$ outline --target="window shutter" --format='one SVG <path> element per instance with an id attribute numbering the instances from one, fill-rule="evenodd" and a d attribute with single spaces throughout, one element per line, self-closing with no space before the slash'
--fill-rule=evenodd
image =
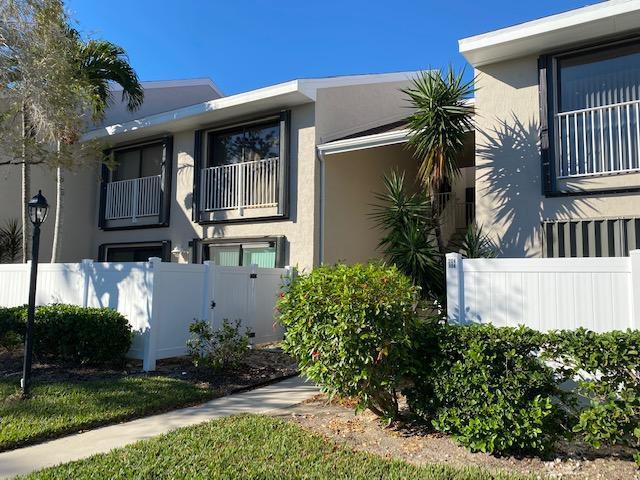
<path id="1" fill-rule="evenodd" d="M 552 86 L 549 81 L 551 70 L 551 57 L 545 55 L 538 58 L 539 90 L 540 130 L 541 167 L 542 192 L 546 195 L 553 192 L 553 157 L 551 137 L 552 135 L 552 126 L 549 121 L 550 115 L 549 104 L 550 106 L 549 95 L 552 90 Z"/>
<path id="2" fill-rule="evenodd" d="M 192 204 L 191 208 L 192 214 L 192 219 L 195 223 L 200 221 L 200 200 L 199 202 L 200 194 L 200 186 L 201 170 L 203 165 L 202 158 L 202 144 L 203 130 L 196 130 L 194 136 L 194 151 L 193 155 L 194 163 L 193 186 L 192 191 Z"/>

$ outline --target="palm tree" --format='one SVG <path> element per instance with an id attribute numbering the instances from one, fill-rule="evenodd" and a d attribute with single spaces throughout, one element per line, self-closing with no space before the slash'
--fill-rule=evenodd
<path id="1" fill-rule="evenodd" d="M 88 95 L 94 122 L 103 119 L 107 108 L 113 101 L 112 84 L 117 84 L 122 87 L 121 101 L 126 102 L 128 110 L 132 112 L 140 107 L 144 99 L 144 91 L 135 71 L 130 64 L 124 49 L 108 41 L 102 40 L 91 40 L 84 42 L 75 30 L 69 28 L 69 35 L 75 39 L 78 48 L 77 63 L 77 77 L 85 88 Z M 56 207 L 53 244 L 51 262 L 57 262 L 59 255 L 62 234 L 63 216 L 63 194 L 62 187 L 64 180 L 63 161 L 57 167 L 56 200 Z M 64 129 L 60 133 L 60 140 L 68 145 L 76 143 L 82 132 L 74 129 Z"/>
<path id="2" fill-rule="evenodd" d="M 433 206 L 434 226 L 439 250 L 444 255 L 445 248 L 438 219 L 440 209 L 437 203 L 438 195 L 446 184 L 453 181 L 460 174 L 457 159 L 463 148 L 465 135 L 473 129 L 473 107 L 466 102 L 474 92 L 474 80 L 464 81 L 464 70 L 457 73 L 450 66 L 446 74 L 439 70 L 423 71 L 412 83 L 410 87 L 402 90 L 409 98 L 413 111 L 408 120 L 409 136 L 408 146 L 414 150 L 416 156 L 420 159 L 419 178 L 423 186 L 429 193 Z"/>

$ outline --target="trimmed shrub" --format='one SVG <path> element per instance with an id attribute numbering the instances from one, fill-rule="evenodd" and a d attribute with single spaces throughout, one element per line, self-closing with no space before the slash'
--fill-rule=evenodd
<path id="1" fill-rule="evenodd" d="M 68 361 L 83 364 L 100 364 L 122 362 L 131 344 L 132 335 L 130 326 L 126 318 L 117 311 L 107 308 L 88 308 L 71 305 L 54 304 L 37 307 L 34 328 L 34 353 L 41 357 L 49 357 L 58 361 Z"/>
<path id="2" fill-rule="evenodd" d="M 24 337 L 25 323 L 23 315 L 27 308 L 22 306 L 18 307 L 0 308 L 0 348 L 11 350 L 15 348 L 24 342 Z"/>
<path id="3" fill-rule="evenodd" d="M 34 327 L 34 355 L 42 359 L 46 358 L 56 361 L 86 364 L 121 363 L 131 344 L 132 335 L 131 328 L 126 318 L 117 311 L 107 308 L 88 308 L 71 305 L 53 304 L 36 308 Z M 26 329 L 27 306 L 8 308 L 0 308 L 0 342 L 12 342 L 11 346 L 0 345 L 11 348 L 23 343 Z"/>
<path id="4" fill-rule="evenodd" d="M 495 453 L 518 452 L 544 452 L 559 438 L 564 420 L 563 411 L 554 400 L 561 395 L 557 386 L 559 381 L 552 369 L 537 356 L 545 340 L 544 334 L 523 328 L 498 328 L 488 325 L 453 326 L 434 323 L 425 323 L 418 334 L 420 345 L 415 354 L 414 385 L 405 391 L 411 410 L 423 419 L 430 422 L 439 431 L 450 434 L 473 451 Z"/>
<path id="5" fill-rule="evenodd" d="M 374 264 L 338 265 L 334 266 L 321 266 L 309 273 L 296 277 L 278 302 L 279 321 L 286 329 L 283 345 L 285 350 L 297 358 L 301 372 L 318 384 L 331 396 L 356 397 L 359 402 L 358 409 L 368 408 L 378 415 L 390 420 L 398 414 L 397 393 L 404 372 L 403 366 L 410 355 L 416 327 L 415 304 L 419 290 L 413 286 L 409 278 L 400 273 L 396 267 Z"/>
<path id="6" fill-rule="evenodd" d="M 234 325 L 224 318 L 221 330 L 213 329 L 209 322 L 202 320 L 196 320 L 190 325 L 189 330 L 191 337 L 187 342 L 187 348 L 195 366 L 209 368 L 215 371 L 220 371 L 226 368 L 235 367 L 246 357 L 249 350 L 249 341 L 250 329 L 247 328 L 244 334 L 240 333 L 241 320 L 236 320 Z"/>
<path id="7" fill-rule="evenodd" d="M 636 456 L 636 462 L 640 463 L 640 331 L 618 331 L 603 333 L 596 333 L 582 329 L 572 331 L 558 331 L 549 333 L 547 339 L 546 356 L 561 363 L 570 377 L 577 381 L 576 394 L 588 400 L 588 405 L 579 409 L 573 431 L 585 441 L 596 448 L 618 444 L 626 445 L 639 450 Z"/>

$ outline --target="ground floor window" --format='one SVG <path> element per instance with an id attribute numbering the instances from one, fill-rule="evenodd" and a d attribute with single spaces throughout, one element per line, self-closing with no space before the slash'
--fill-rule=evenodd
<path id="1" fill-rule="evenodd" d="M 261 268 L 274 268 L 283 266 L 282 252 L 283 246 L 283 239 L 274 238 L 265 240 L 237 240 L 211 241 L 203 243 L 203 260 L 208 260 L 217 265 L 228 266 L 245 266 L 256 265 Z"/>
<path id="2" fill-rule="evenodd" d="M 101 245 L 100 250 L 99 260 L 109 262 L 146 262 L 149 258 L 154 257 L 160 258 L 164 261 L 170 261 L 169 254 L 168 242 L 152 242 L 148 243 L 111 244 Z"/>

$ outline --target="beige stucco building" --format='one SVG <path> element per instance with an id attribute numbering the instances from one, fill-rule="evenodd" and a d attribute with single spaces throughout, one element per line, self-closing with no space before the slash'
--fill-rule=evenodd
<path id="1" fill-rule="evenodd" d="M 380 256 L 376 248 L 380 236 L 367 215 L 374 192 L 382 189 L 382 176 L 396 166 L 415 176 L 415 163 L 401 144 L 361 158 L 321 160 L 316 146 L 406 118 L 408 105 L 400 89 L 408 85 L 415 72 L 296 80 L 226 97 L 208 81 L 156 82 L 144 85 L 147 99 L 141 112 L 130 114 L 120 107 L 108 114 L 104 123 L 85 133 L 84 140 L 100 140 L 110 158 L 109 167 L 98 163 L 66 172 L 64 188 L 65 206 L 60 261 L 77 261 L 81 259 L 132 261 L 157 256 L 173 262 L 201 262 L 207 260 L 229 265 L 255 263 L 261 266 L 296 265 L 304 270 L 326 261 L 363 261 Z M 20 216 L 20 172 L 17 166 L 0 171 L 1 198 L 0 221 Z M 55 209 L 55 172 L 45 167 L 33 167 L 32 192 L 41 189 Z M 50 259 L 53 224 L 52 216 L 43 226 L 41 258 Z"/>
<path id="2" fill-rule="evenodd" d="M 408 102 L 402 91 L 418 72 L 397 73 L 296 80 L 226 97 L 210 80 L 145 83 L 146 100 L 141 110 L 131 115 L 117 103 L 103 122 L 86 133 L 83 140 L 99 140 L 110 157 L 109 168 L 99 164 L 67 172 L 64 186 L 65 216 L 60 260 L 146 260 L 150 255 L 176 262 L 213 262 L 228 265 L 256 263 L 262 267 L 292 265 L 307 269 L 321 263 L 362 262 L 381 256 L 377 245 L 382 235 L 370 214 L 383 185 L 383 176 L 394 169 L 405 173 L 408 188 L 415 188 L 418 163 L 406 146 Z M 619 256 L 640 245 L 640 0 L 614 0 L 460 40 L 460 51 L 475 68 L 477 88 L 474 100 L 476 130 L 469 133 L 459 161 L 461 174 L 438 199 L 444 236 L 452 240 L 475 221 L 494 238 L 501 256 Z M 0 222 L 20 216 L 20 171 L 0 168 Z M 33 167 L 32 194 L 41 188 L 51 203 L 55 196 L 54 172 L 42 167 Z M 53 220 L 43 225 L 43 258 L 50 257 Z"/>
<path id="3" fill-rule="evenodd" d="M 461 40 L 460 51 L 474 67 L 477 76 L 476 109 L 476 218 L 494 236 L 503 256 L 603 256 L 626 255 L 630 249 L 640 247 L 640 42 L 640 1 L 613 0 Z"/>

